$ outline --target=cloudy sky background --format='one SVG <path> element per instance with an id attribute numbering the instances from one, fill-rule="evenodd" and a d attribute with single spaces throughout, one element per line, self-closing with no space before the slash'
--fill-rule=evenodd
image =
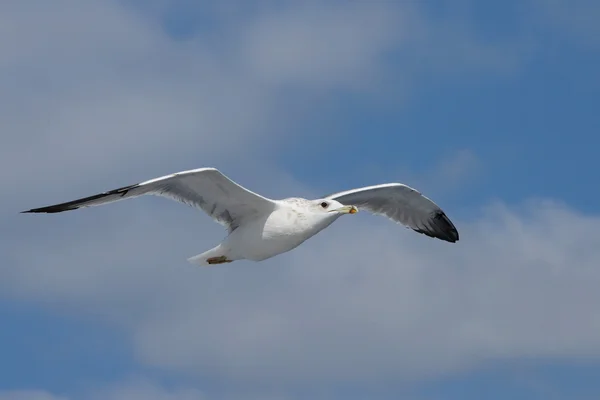
<path id="1" fill-rule="evenodd" d="M 0 232 L 0 400 L 394 399 L 597 399 L 600 394 L 600 277 L 599 136 L 600 5 L 594 1 L 526 0 L 491 4 L 472 1 L 408 2 L 361 1 L 247 2 L 27 0 L 0 1 L 0 181 L 3 189 Z M 194 268 L 184 260 L 216 245 L 226 233 L 205 215 L 162 198 L 145 198 L 59 215 L 19 215 L 20 210 L 61 202 L 173 172 L 212 165 L 243 185 L 270 197 L 313 197 L 358 186 L 398 181 L 418 188 L 442 206 L 462 234 L 456 245 L 430 239 L 363 212 L 342 219 L 294 251 L 259 264 L 244 261 L 208 269 Z"/>

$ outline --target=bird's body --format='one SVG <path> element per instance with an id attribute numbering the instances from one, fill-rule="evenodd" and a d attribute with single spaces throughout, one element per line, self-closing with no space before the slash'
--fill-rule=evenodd
<path id="1" fill-rule="evenodd" d="M 227 228 L 229 234 L 220 245 L 203 253 L 188 259 L 192 263 L 202 265 L 221 264 L 243 259 L 261 261 L 292 250 L 330 225 L 342 215 L 356 213 L 358 206 L 377 214 L 382 214 L 421 233 L 453 243 L 458 240 L 458 231 L 439 207 L 415 190 L 405 185 L 396 183 L 373 186 L 337 193 L 314 200 L 294 197 L 281 200 L 271 200 L 241 187 L 214 168 L 201 168 L 195 170 L 185 171 L 61 204 L 25 211 L 27 213 L 56 213 L 85 207 L 105 204 L 147 194 L 163 196 L 200 208 Z"/>
<path id="2" fill-rule="evenodd" d="M 261 261 L 291 250 L 297 247 L 305 241 L 327 227 L 343 214 L 339 213 L 332 214 L 323 219 L 320 214 L 306 212 L 299 204 L 303 204 L 304 199 L 294 198 L 295 199 L 278 200 L 275 208 L 270 214 L 257 217 L 240 226 L 227 236 L 219 246 L 191 259 L 192 262 L 213 259 L 213 257 L 223 257 L 224 262 L 245 259 L 255 261 Z"/>

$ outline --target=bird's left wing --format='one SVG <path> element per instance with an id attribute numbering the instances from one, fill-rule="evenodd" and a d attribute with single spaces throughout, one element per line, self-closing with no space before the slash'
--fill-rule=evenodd
<path id="1" fill-rule="evenodd" d="M 201 168 L 193 170 L 184 171 L 149 180 L 144 182 L 116 189 L 95 195 L 55 205 L 23 211 L 25 213 L 56 213 L 86 207 L 106 204 L 143 195 L 156 195 L 166 197 L 201 209 L 218 222 L 225 226 L 231 233 L 246 218 L 257 215 L 270 213 L 275 207 L 275 202 L 248 190 L 234 182 L 215 168 Z"/>
<path id="2" fill-rule="evenodd" d="M 439 206 L 416 190 L 406 185 L 398 183 L 385 184 L 354 189 L 325 196 L 326 198 L 335 200 L 345 205 L 354 205 L 379 215 L 383 215 L 416 231 L 425 235 L 450 242 L 455 242 L 459 240 L 459 234 L 454 225 Z"/>

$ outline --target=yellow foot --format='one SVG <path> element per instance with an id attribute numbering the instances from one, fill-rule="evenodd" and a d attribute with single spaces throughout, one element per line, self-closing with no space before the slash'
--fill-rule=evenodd
<path id="1" fill-rule="evenodd" d="M 230 263 L 234 261 L 232 260 L 228 260 L 226 256 L 220 256 L 216 257 L 212 257 L 207 259 L 208 264 L 212 264 L 211 265 L 215 264 Z"/>

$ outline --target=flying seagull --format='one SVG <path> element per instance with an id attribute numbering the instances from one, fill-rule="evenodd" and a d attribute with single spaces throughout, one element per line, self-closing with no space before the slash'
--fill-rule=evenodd
<path id="1" fill-rule="evenodd" d="M 218 246 L 188 259 L 192 264 L 205 265 L 221 264 L 243 259 L 261 261 L 292 250 L 333 223 L 342 215 L 356 213 L 359 207 L 378 215 L 383 215 L 420 233 L 452 243 L 459 241 L 459 235 L 454 225 L 436 204 L 413 188 L 399 183 L 391 183 L 359 188 L 328 195 L 318 199 L 290 198 L 279 200 L 268 199 L 239 185 L 214 168 L 201 168 L 180 172 L 83 198 L 55 205 L 23 211 L 23 213 L 55 213 L 106 204 L 143 195 L 156 195 L 166 197 L 201 209 L 227 229 L 228 235 Z"/>

